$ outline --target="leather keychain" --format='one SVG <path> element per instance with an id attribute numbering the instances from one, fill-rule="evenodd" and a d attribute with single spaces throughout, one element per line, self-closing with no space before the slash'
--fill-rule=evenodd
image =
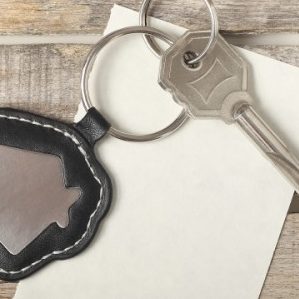
<path id="1" fill-rule="evenodd" d="M 43 266 L 52 260 L 68 258 L 76 254 L 86 247 L 94 235 L 97 227 L 109 208 L 112 194 L 111 182 L 106 172 L 94 155 L 93 148 L 95 142 L 102 138 L 107 132 L 109 125 L 101 115 L 94 109 L 90 109 L 84 118 L 78 124 L 70 125 L 29 113 L 11 109 L 0 109 L 0 153 L 1 157 L 0 208 L 0 278 L 7 280 L 18 280 L 27 276 Z"/>
<path id="2" fill-rule="evenodd" d="M 70 258 L 83 250 L 91 241 L 96 232 L 99 225 L 109 208 L 112 196 L 112 187 L 110 178 L 94 154 L 94 144 L 108 134 L 127 141 L 145 141 L 154 140 L 168 135 L 182 125 L 187 118 L 184 108 L 172 124 L 161 130 L 151 134 L 134 136 L 113 128 L 97 110 L 92 106 L 88 92 L 88 80 L 90 71 L 97 54 L 107 43 L 117 37 L 134 33 L 148 34 L 161 39 L 171 44 L 172 38 L 156 29 L 138 26 L 125 28 L 114 32 L 101 39 L 90 52 L 82 72 L 81 85 L 83 102 L 87 113 L 81 121 L 75 124 L 67 124 L 30 113 L 8 108 L 0 108 L 0 177 L 0 279 L 12 281 L 25 278 L 53 260 Z"/>

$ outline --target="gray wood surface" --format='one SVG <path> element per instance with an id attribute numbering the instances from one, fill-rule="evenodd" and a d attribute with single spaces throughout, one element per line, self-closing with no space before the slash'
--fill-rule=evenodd
<path id="1" fill-rule="evenodd" d="M 90 49 L 90 45 L 26 45 L 0 46 L 0 106 L 8 106 L 27 110 L 67 121 L 71 121 L 76 111 L 80 98 L 80 90 L 79 85 L 81 68 L 87 53 Z M 288 216 L 271 268 L 261 295 L 261 299 L 274 299 L 278 298 L 295 299 L 299 298 L 299 213 Z M 283 46 L 262 46 L 249 49 L 268 56 L 299 66 L 299 47 Z M 12 298 L 15 290 L 15 284 L 1 282 L 0 287 L 0 299 Z"/>
<path id="2" fill-rule="evenodd" d="M 0 83 L 0 106 L 10 106 L 15 108 L 24 109 L 33 112 L 37 112 L 47 116 L 67 120 L 71 120 L 76 110 L 76 106 L 80 98 L 80 76 L 82 65 L 91 46 L 85 45 L 50 45 L 30 45 L 0 46 L 0 74 L 1 78 Z"/>
<path id="3" fill-rule="evenodd" d="M 0 106 L 8 106 L 27 110 L 67 121 L 71 121 L 75 113 L 80 97 L 79 87 L 81 66 L 90 47 L 86 45 L 18 45 L 16 46 L 0 46 Z M 0 22 L 0 35 L 11 35 L 79 34 L 101 34 L 108 20 L 110 12 L 114 2 L 133 9 L 138 10 L 141 0 L 25 0 L 0 0 L 1 17 Z M 214 0 L 220 19 L 221 29 L 229 33 L 240 34 L 252 34 L 282 32 L 299 33 L 299 0 Z M 261 299 L 299 299 L 299 214 L 288 215 L 264 288 L 261 295 Z M 151 13 L 155 16 L 179 25 L 189 28 L 206 28 L 209 20 L 202 0 L 159 0 L 155 0 Z M 260 53 L 299 66 L 299 47 L 285 46 L 262 46 L 250 49 Z M 16 284 L 0 282 L 0 299 L 11 299 L 14 293 Z"/>
<path id="4" fill-rule="evenodd" d="M 68 34 L 79 33 L 83 34 L 92 33 L 101 33 L 108 19 L 110 10 L 114 2 L 138 10 L 140 5 L 140 0 L 65 0 L 50 0 L 46 1 L 36 0 L 28 0 L 24 1 L 16 0 L 0 0 L 0 8 L 1 12 L 0 25 L 0 34 Z M 229 32 L 240 33 L 283 32 L 299 32 L 299 0 L 256 0 L 252 1 L 244 0 L 213 0 L 218 11 L 222 29 Z M 206 8 L 204 7 L 203 0 L 192 0 L 186 1 L 180 0 L 156 0 L 153 6 L 152 12 L 156 16 L 168 21 L 190 28 L 207 28 L 208 21 Z"/>
<path id="5" fill-rule="evenodd" d="M 264 287 L 261 293 L 260 299 L 299 299 L 299 214 L 290 214 L 287 218 L 278 244 L 275 253 L 274 257 L 265 282 Z"/>

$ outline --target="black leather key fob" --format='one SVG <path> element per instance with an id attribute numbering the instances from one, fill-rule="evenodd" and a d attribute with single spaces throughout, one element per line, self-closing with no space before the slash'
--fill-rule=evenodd
<path id="1" fill-rule="evenodd" d="M 64 259 L 72 257 L 84 249 L 92 239 L 100 222 L 109 209 L 112 193 L 111 182 L 106 172 L 95 156 L 93 149 L 95 142 L 105 135 L 110 126 L 93 107 L 79 123 L 70 125 L 32 114 L 11 109 L 0 109 L 0 278 L 6 280 L 19 280 L 29 275 L 55 259 Z"/>

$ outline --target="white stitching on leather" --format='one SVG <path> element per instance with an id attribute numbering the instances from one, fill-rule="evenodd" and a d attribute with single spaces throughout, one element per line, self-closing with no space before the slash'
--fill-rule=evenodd
<path id="1" fill-rule="evenodd" d="M 0 118 L 10 119 L 11 120 L 15 120 L 27 123 L 30 123 L 34 125 L 52 129 L 57 132 L 61 133 L 65 136 L 73 141 L 76 145 L 83 156 L 95 180 L 101 185 L 100 198 L 97 204 L 96 208 L 92 214 L 90 215 L 86 230 L 83 234 L 79 240 L 78 240 L 72 245 L 62 250 L 52 252 L 44 256 L 40 259 L 21 269 L 16 271 L 7 271 L 1 268 L 0 269 L 0 273 L 12 274 L 12 275 L 27 271 L 34 266 L 54 255 L 65 253 L 71 249 L 77 246 L 85 237 L 90 227 L 92 219 L 98 210 L 102 200 L 103 194 L 103 185 L 100 178 L 96 174 L 93 168 L 88 160 L 88 155 L 74 135 L 69 134 L 67 131 L 63 130 L 48 124 L 45 124 L 20 117 L 8 116 L 0 114 Z"/>

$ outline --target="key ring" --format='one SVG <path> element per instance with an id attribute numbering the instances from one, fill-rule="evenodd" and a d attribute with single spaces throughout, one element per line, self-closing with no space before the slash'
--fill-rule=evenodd
<path id="1" fill-rule="evenodd" d="M 191 65 L 198 64 L 202 58 L 204 58 L 213 48 L 217 39 L 219 28 L 219 24 L 216 10 L 212 1 L 213 0 L 204 0 L 209 12 L 211 21 L 211 32 L 208 43 L 204 49 L 200 54 L 196 53 L 196 57 L 192 59 L 186 60 L 186 64 Z M 148 11 L 150 6 L 151 0 L 144 0 L 142 3 L 139 14 L 139 24 L 142 26 L 148 26 Z M 153 38 L 153 37 L 148 35 L 144 35 L 144 39 L 147 45 L 156 56 L 160 57 L 164 51 L 157 43 Z"/>
<path id="2" fill-rule="evenodd" d="M 89 77 L 96 58 L 99 52 L 111 41 L 115 39 L 126 35 L 139 33 L 149 35 L 158 38 L 163 41 L 170 45 L 174 44 L 174 39 L 167 34 L 159 30 L 149 27 L 135 26 L 130 27 L 126 27 L 115 31 L 103 37 L 93 48 L 89 53 L 86 60 L 82 70 L 81 79 L 81 93 L 83 106 L 86 111 L 93 107 L 90 97 L 89 93 L 88 84 Z M 165 137 L 169 135 L 182 126 L 184 122 L 188 119 L 187 111 L 183 108 L 182 110 L 175 120 L 166 127 L 158 131 L 148 134 L 141 135 L 137 135 L 131 134 L 115 128 L 111 126 L 108 133 L 112 136 L 125 141 L 142 142 L 156 140 Z"/>

